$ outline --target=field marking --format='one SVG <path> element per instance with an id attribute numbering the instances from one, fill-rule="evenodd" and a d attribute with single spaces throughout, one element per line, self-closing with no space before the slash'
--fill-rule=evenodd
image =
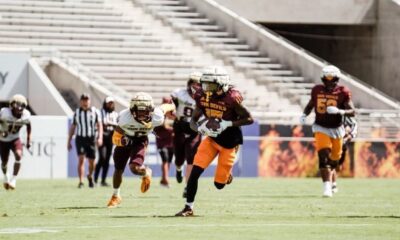
<path id="1" fill-rule="evenodd" d="M 0 229 L 0 234 L 25 234 L 44 233 L 53 233 L 60 232 L 57 230 L 53 230 L 41 228 L 29 227 L 25 228 L 21 227 L 22 228 L 8 228 Z"/>
<path id="2" fill-rule="evenodd" d="M 166 228 L 175 227 L 179 228 L 186 227 L 190 228 L 219 227 L 236 227 L 241 228 L 245 227 L 249 228 L 256 227 L 281 227 L 285 226 L 298 227 L 309 227 L 307 226 L 315 227 L 316 225 L 321 226 L 348 227 L 364 227 L 373 225 L 375 224 L 366 224 L 362 223 L 358 224 L 351 223 L 347 224 L 339 223 L 331 223 L 333 224 L 325 223 L 260 223 L 258 224 L 157 224 L 159 225 L 151 224 L 135 224 L 135 226 L 143 228 Z M 8 228 L 0 229 L 0 234 L 22 234 L 45 233 L 56 233 L 66 229 L 93 229 L 116 228 L 131 228 L 133 225 L 121 225 L 109 226 L 111 225 L 99 226 L 87 225 L 85 226 L 57 226 L 41 228 L 30 227 Z"/>

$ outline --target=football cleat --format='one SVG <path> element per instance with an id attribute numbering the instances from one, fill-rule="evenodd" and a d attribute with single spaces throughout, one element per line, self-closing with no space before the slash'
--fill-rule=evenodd
<path id="1" fill-rule="evenodd" d="M 141 190 L 142 193 L 144 193 L 148 191 L 150 187 L 151 182 L 152 170 L 150 168 L 146 168 L 146 175 L 142 177 Z"/>
<path id="2" fill-rule="evenodd" d="M 89 188 L 94 188 L 94 184 L 93 179 L 89 174 L 87 177 L 89 185 L 88 184 Z"/>
<path id="3" fill-rule="evenodd" d="M 8 179 L 7 175 L 4 175 L 3 185 L 6 190 L 9 190 L 9 186 Z"/>
<path id="4" fill-rule="evenodd" d="M 182 170 L 176 170 L 176 179 L 178 183 L 182 183 L 183 179 L 183 177 Z"/>
<path id="5" fill-rule="evenodd" d="M 332 193 L 337 193 L 338 191 L 338 187 L 335 185 L 333 185 L 332 188 Z"/>
<path id="6" fill-rule="evenodd" d="M 16 180 L 17 179 L 13 178 L 8 182 L 8 186 L 10 190 L 15 190 L 16 188 Z"/>
<path id="7" fill-rule="evenodd" d="M 194 214 L 193 209 L 186 205 L 185 205 L 184 209 L 179 212 L 175 214 L 175 216 L 180 217 L 186 217 L 193 216 Z"/>
<path id="8" fill-rule="evenodd" d="M 103 181 L 99 184 L 103 187 L 108 187 L 111 185 L 107 183 L 108 182 Z"/>
<path id="9" fill-rule="evenodd" d="M 170 187 L 168 181 L 166 180 L 161 180 L 160 183 L 161 186 L 167 188 L 169 188 Z"/>
<path id="10" fill-rule="evenodd" d="M 78 188 L 83 188 L 84 187 L 84 183 L 80 182 L 78 185 Z"/>
<path id="11" fill-rule="evenodd" d="M 323 197 L 332 197 L 333 195 L 332 189 L 331 188 L 328 188 L 324 189 L 323 193 Z"/>
<path id="12" fill-rule="evenodd" d="M 112 195 L 112 196 L 107 205 L 107 208 L 114 208 L 116 207 L 121 203 L 122 199 L 120 196 Z"/>

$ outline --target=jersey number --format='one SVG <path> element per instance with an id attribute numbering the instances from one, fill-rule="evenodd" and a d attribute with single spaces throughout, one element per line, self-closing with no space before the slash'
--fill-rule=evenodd
<path id="1" fill-rule="evenodd" d="M 21 126 L 10 125 L 8 131 L 9 133 L 14 134 L 18 133 L 18 131 L 23 127 Z"/>
<path id="2" fill-rule="evenodd" d="M 317 112 L 320 114 L 325 114 L 327 106 L 337 106 L 337 101 L 334 99 L 318 98 L 317 101 Z"/>

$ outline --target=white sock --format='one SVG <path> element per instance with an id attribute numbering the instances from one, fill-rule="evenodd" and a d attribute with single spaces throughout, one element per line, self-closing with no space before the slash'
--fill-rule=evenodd
<path id="1" fill-rule="evenodd" d="M 14 175 L 12 176 L 10 181 L 13 181 L 17 179 L 17 175 Z"/>
<path id="2" fill-rule="evenodd" d="M 324 187 L 324 189 L 328 189 L 332 187 L 331 182 L 329 181 L 327 181 L 323 183 Z"/>
<path id="3" fill-rule="evenodd" d="M 118 196 L 120 196 L 120 188 L 114 188 L 114 190 L 113 195 Z"/>
<path id="4" fill-rule="evenodd" d="M 193 209 L 194 203 L 195 202 L 188 203 L 190 202 L 186 202 L 186 206 L 188 206 L 192 209 Z"/>

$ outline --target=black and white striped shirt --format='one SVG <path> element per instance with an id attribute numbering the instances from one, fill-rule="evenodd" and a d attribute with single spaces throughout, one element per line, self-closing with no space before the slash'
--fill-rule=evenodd
<path id="1" fill-rule="evenodd" d="M 118 113 L 116 111 L 108 112 L 103 108 L 102 110 L 101 108 L 101 117 L 103 124 L 103 134 L 107 134 L 106 135 L 114 131 L 115 127 L 117 124 Z"/>
<path id="2" fill-rule="evenodd" d="M 82 137 L 95 137 L 96 135 L 96 123 L 101 122 L 101 119 L 99 115 L 98 110 L 94 107 L 93 106 L 86 110 L 86 111 L 81 108 L 76 109 L 73 119 L 73 125 L 74 123 L 77 127 L 77 131 L 76 132 L 77 136 Z"/>

